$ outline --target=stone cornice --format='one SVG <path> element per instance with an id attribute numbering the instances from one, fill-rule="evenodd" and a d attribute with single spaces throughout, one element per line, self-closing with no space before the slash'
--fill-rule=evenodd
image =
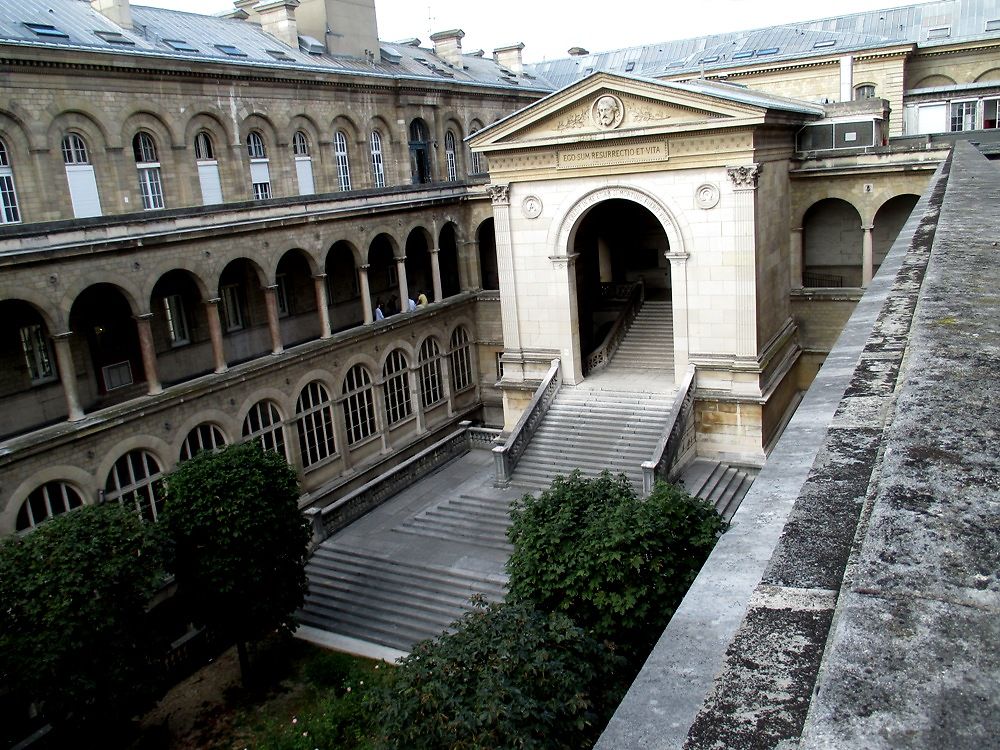
<path id="1" fill-rule="evenodd" d="M 282 86 L 309 86 L 361 90 L 378 90 L 421 95 L 443 92 L 453 94 L 468 91 L 480 99 L 506 99 L 512 96 L 533 101 L 547 90 L 497 86 L 481 82 L 425 79 L 402 76 L 378 75 L 366 76 L 353 71 L 332 69 L 328 71 L 313 69 L 264 68 L 210 60 L 177 60 L 152 56 L 133 57 L 122 60 L 98 53 L 88 56 L 95 58 L 105 57 L 106 62 L 95 59 L 57 59 L 11 55 L 9 46 L 0 56 L 0 68 L 40 68 L 81 72 L 87 74 L 109 74 L 130 77 L 139 76 L 181 78 L 200 80 L 250 82 Z M 136 62 L 146 63 L 137 66 Z"/>

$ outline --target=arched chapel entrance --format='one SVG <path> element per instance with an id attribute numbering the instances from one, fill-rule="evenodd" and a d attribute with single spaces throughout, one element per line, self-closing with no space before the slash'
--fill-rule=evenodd
<path id="1" fill-rule="evenodd" d="M 589 373 L 588 356 L 599 349 L 627 304 L 629 293 L 633 285 L 643 283 L 645 301 L 671 302 L 671 279 L 670 264 L 665 256 L 670 250 L 669 239 L 659 219 L 647 208 L 627 199 L 611 198 L 598 203 L 588 210 L 579 221 L 570 239 L 572 252 L 576 257 L 574 268 L 578 327 L 575 333 L 585 376 Z M 673 331 L 665 331 L 662 344 L 665 350 L 673 351 Z"/>

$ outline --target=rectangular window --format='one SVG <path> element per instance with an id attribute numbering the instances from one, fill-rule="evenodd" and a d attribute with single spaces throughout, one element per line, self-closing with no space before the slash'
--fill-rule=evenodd
<path id="1" fill-rule="evenodd" d="M 398 275 L 396 263 L 392 262 L 386 269 L 386 280 L 387 286 L 394 286 L 398 285 Z"/>
<path id="2" fill-rule="evenodd" d="M 954 132 L 972 130 L 976 129 L 976 101 L 964 101 L 962 102 L 952 102 L 950 112 L 950 130 Z"/>
<path id="3" fill-rule="evenodd" d="M 192 52 L 197 52 L 198 48 L 183 40 L 164 39 L 162 40 L 164 44 L 177 51 Z"/>
<path id="4" fill-rule="evenodd" d="M 102 376 L 106 391 L 110 391 L 128 386 L 133 384 L 133 379 L 130 362 L 126 360 L 121 362 L 106 366 L 102 368 Z"/>
<path id="5" fill-rule="evenodd" d="M 998 128 L 998 109 L 1000 109 L 1000 99 L 988 99 L 983 101 L 983 120 L 982 127 L 985 129 L 994 129 Z"/>
<path id="6" fill-rule="evenodd" d="M 0 167 L 0 224 L 17 223 L 21 221 L 15 189 L 13 177 L 9 168 Z"/>
<path id="7" fill-rule="evenodd" d="M 45 382 L 55 378 L 55 371 L 48 341 L 40 324 L 27 325 L 20 328 L 20 338 L 27 368 L 33 383 Z"/>
<path id="8" fill-rule="evenodd" d="M 176 294 L 167 296 L 163 299 L 165 316 L 169 335 L 172 346 L 180 346 L 190 343 L 189 332 L 182 297 Z"/>
<path id="9" fill-rule="evenodd" d="M 24 22 L 23 25 L 35 34 L 42 37 L 67 38 L 70 36 L 56 27 L 49 24 L 28 22 Z"/>
<path id="10" fill-rule="evenodd" d="M 503 351 L 499 351 L 495 353 L 495 358 L 497 379 L 500 380 L 503 378 L 503 373 L 504 371 L 502 359 Z"/>
<path id="11" fill-rule="evenodd" d="M 253 196 L 255 200 L 267 199 L 271 197 L 270 183 L 269 178 L 269 168 L 267 159 L 258 161 L 251 161 L 250 168 L 251 177 L 253 192 Z"/>
<path id="12" fill-rule="evenodd" d="M 151 166 L 141 167 L 138 169 L 140 188 L 144 210 L 164 209 L 164 202 L 162 188 L 160 180 L 160 173 L 159 166 Z"/>
<path id="13" fill-rule="evenodd" d="M 242 330 L 244 327 L 244 323 L 241 305 L 241 297 L 238 285 L 227 285 L 221 288 L 221 293 L 223 320 L 227 332 Z"/>
<path id="14" fill-rule="evenodd" d="M 94 168 L 92 164 L 67 164 L 65 167 L 74 214 L 76 218 L 99 216 L 102 214 Z"/>
<path id="15" fill-rule="evenodd" d="M 311 195 L 315 193 L 314 181 L 311 158 L 308 156 L 297 156 L 294 158 L 299 191 L 299 195 Z"/>

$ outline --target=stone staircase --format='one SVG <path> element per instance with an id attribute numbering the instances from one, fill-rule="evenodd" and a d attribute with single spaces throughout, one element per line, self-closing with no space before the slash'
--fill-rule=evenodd
<path id="1" fill-rule="evenodd" d="M 641 463 L 649 458 L 664 428 L 674 397 L 674 391 L 652 392 L 596 389 L 585 387 L 562 386 L 512 474 L 512 484 L 528 490 L 537 490 L 548 486 L 557 474 L 568 475 L 577 468 L 585 476 L 596 476 L 605 468 L 616 474 L 623 471 L 637 489 L 642 486 Z"/>
<path id="2" fill-rule="evenodd" d="M 646 300 L 628 332 L 605 371 L 612 373 L 622 373 L 633 370 L 657 370 L 674 373 L 672 302 L 666 301 Z"/>
<path id="3" fill-rule="evenodd" d="M 489 497 L 484 494 L 463 494 L 453 497 L 448 497 L 402 522 L 395 531 L 451 541 L 458 541 L 509 553 L 511 548 L 506 539 L 506 531 L 509 524 L 508 510 L 511 500 L 507 497 Z"/>
<path id="4" fill-rule="evenodd" d="M 418 641 L 438 636 L 471 607 L 471 597 L 478 593 L 490 601 L 500 601 L 504 594 L 506 577 L 477 575 L 470 571 L 401 562 L 360 549 L 323 544 L 316 549 L 306 567 L 310 587 L 303 607 L 297 614 L 298 623 L 408 653 Z"/>
<path id="5" fill-rule="evenodd" d="M 753 482 L 757 470 L 739 467 L 704 458 L 696 458 L 686 464 L 677 481 L 692 495 L 699 497 L 711 503 L 727 522 L 732 518 Z"/>

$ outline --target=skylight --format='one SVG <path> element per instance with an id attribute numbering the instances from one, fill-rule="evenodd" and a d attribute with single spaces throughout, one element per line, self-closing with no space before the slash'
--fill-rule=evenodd
<path id="1" fill-rule="evenodd" d="M 625 71 L 627 72 L 631 72 L 634 70 L 635 66 L 635 61 L 628 61 L 625 67 Z"/>
<path id="2" fill-rule="evenodd" d="M 779 52 L 780 48 L 774 47 L 771 48 L 767 48 L 757 51 L 757 55 L 759 56 L 775 54 Z"/>
<path id="3" fill-rule="evenodd" d="M 950 26 L 940 26 L 942 27 L 929 28 L 927 32 L 927 39 L 935 39 L 946 38 L 950 36 Z"/>
<path id="4" fill-rule="evenodd" d="M 246 57 L 249 55 L 234 45 L 224 44 L 216 44 L 215 47 L 226 55 L 238 57 Z"/>
<path id="5" fill-rule="evenodd" d="M 135 41 L 131 40 L 120 33 L 111 31 L 95 31 L 94 34 L 104 41 L 113 44 L 132 46 L 135 46 Z"/>
<path id="6" fill-rule="evenodd" d="M 277 50 L 267 49 L 266 52 L 276 60 L 289 61 L 293 61 L 292 57 L 283 51 Z"/>
<path id="7" fill-rule="evenodd" d="M 744 59 L 752 57 L 755 51 L 751 50 L 749 51 L 744 51 L 736 53 L 731 58 L 735 60 L 740 59 Z"/>
<path id="8" fill-rule="evenodd" d="M 68 34 L 49 24 L 28 22 L 24 22 L 23 25 L 38 36 L 44 37 L 69 38 Z"/>
<path id="9" fill-rule="evenodd" d="M 189 52 L 196 52 L 199 50 L 189 43 L 183 40 L 163 39 L 163 43 L 175 50 Z"/>
<path id="10" fill-rule="evenodd" d="M 836 40 L 821 40 L 823 41 L 818 41 L 813 44 L 814 48 L 823 48 L 832 47 L 836 45 Z"/>
<path id="11" fill-rule="evenodd" d="M 1000 30 L 1000 19 L 993 19 L 991 20 L 986 20 L 985 25 L 985 31 L 996 31 Z"/>
<path id="12" fill-rule="evenodd" d="M 721 58 L 717 55 L 706 57 L 699 59 L 699 63 L 709 63 L 716 62 Z"/>

